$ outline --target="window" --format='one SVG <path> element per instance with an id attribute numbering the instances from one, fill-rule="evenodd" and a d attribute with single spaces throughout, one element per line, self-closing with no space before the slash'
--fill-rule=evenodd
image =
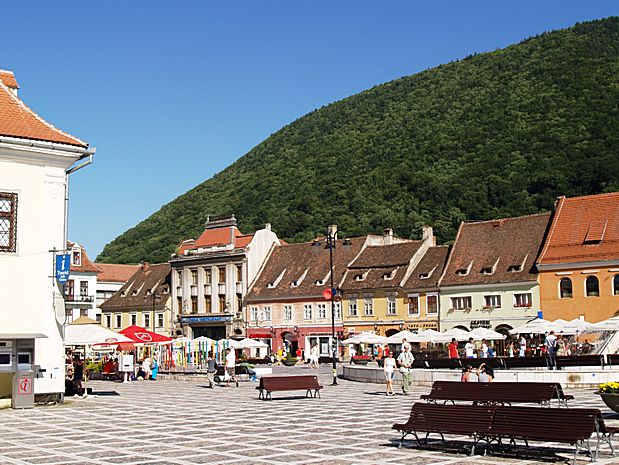
<path id="1" fill-rule="evenodd" d="M 387 315 L 395 315 L 397 314 L 396 305 L 396 299 L 395 295 L 387 295 Z"/>
<path id="2" fill-rule="evenodd" d="M 16 252 L 16 241 L 17 219 L 17 194 L 13 193 L 0 192 L 0 252 Z"/>
<path id="3" fill-rule="evenodd" d="M 88 310 L 87 308 L 84 308 L 80 309 L 80 317 L 88 317 Z"/>
<path id="4" fill-rule="evenodd" d="M 150 322 L 151 324 L 150 318 L 150 314 L 147 313 L 143 315 L 144 327 L 144 328 L 149 329 L 150 327 Z"/>
<path id="5" fill-rule="evenodd" d="M 532 294 L 530 293 L 522 293 L 520 294 L 514 294 L 515 302 L 514 307 L 532 307 Z"/>
<path id="6" fill-rule="evenodd" d="M 426 314 L 428 315 L 433 314 L 437 314 L 438 312 L 438 295 L 433 294 L 435 295 L 427 295 L 426 298 Z"/>
<path id="7" fill-rule="evenodd" d="M 484 307 L 487 308 L 501 308 L 501 296 L 499 295 L 487 295 L 485 296 L 484 297 Z"/>
<path id="8" fill-rule="evenodd" d="M 182 274 L 181 272 L 177 272 L 176 274 L 177 280 L 177 285 L 178 287 L 182 287 Z"/>
<path id="9" fill-rule="evenodd" d="M 284 321 L 292 321 L 293 307 L 292 305 L 284 305 Z"/>
<path id="10" fill-rule="evenodd" d="M 237 265 L 236 268 L 236 282 L 240 283 L 241 281 L 242 283 L 242 267 Z"/>
<path id="11" fill-rule="evenodd" d="M 571 298 L 573 297 L 572 286 L 572 282 L 570 278 L 565 277 L 560 280 L 560 298 Z"/>
<path id="12" fill-rule="evenodd" d="M 162 313 L 158 313 L 157 316 L 157 327 L 162 328 L 164 327 L 164 314 Z"/>
<path id="13" fill-rule="evenodd" d="M 219 279 L 218 282 L 221 283 L 225 283 L 226 279 L 226 272 L 225 267 L 220 267 L 218 270 Z"/>
<path id="14" fill-rule="evenodd" d="M 212 281 L 212 277 L 211 270 L 209 269 L 205 269 L 204 272 L 205 284 L 206 284 L 210 285 Z"/>
<path id="15" fill-rule="evenodd" d="M 198 275 L 197 270 L 191 270 L 191 273 L 192 285 L 196 286 L 198 283 Z"/>
<path id="16" fill-rule="evenodd" d="M 305 304 L 304 307 L 304 319 L 307 320 L 311 320 L 312 318 L 312 305 L 310 304 Z"/>
<path id="17" fill-rule="evenodd" d="M 80 281 L 80 295 L 83 296 L 88 296 L 88 281 Z"/>
<path id="18" fill-rule="evenodd" d="M 243 305 L 242 304 L 242 295 L 238 293 L 236 295 L 236 300 L 237 310 L 241 310 Z"/>
<path id="19" fill-rule="evenodd" d="M 597 277 L 595 276 L 588 276 L 585 283 L 586 289 L 586 296 L 598 296 L 600 295 L 599 288 L 599 281 Z"/>
<path id="20" fill-rule="evenodd" d="M 619 296 L 619 274 L 618 274 L 613 277 L 613 295 L 618 296 Z"/>
<path id="21" fill-rule="evenodd" d="M 177 297 L 177 312 L 179 315 L 183 313 L 182 297 L 178 296 L 180 297 Z"/>
<path id="22" fill-rule="evenodd" d="M 115 316 L 116 322 L 115 327 L 117 328 L 121 328 L 122 326 L 122 315 L 117 315 Z"/>
<path id="23" fill-rule="evenodd" d="M 341 320 L 342 316 L 342 311 L 341 302 L 333 302 L 334 310 L 334 316 L 335 320 Z"/>
<path id="24" fill-rule="evenodd" d="M 105 319 L 106 325 L 107 328 L 111 328 L 111 315 L 105 315 Z"/>
<path id="25" fill-rule="evenodd" d="M 191 296 L 191 312 L 195 314 L 196 313 L 198 312 L 198 303 L 197 296 Z"/>
<path id="26" fill-rule="evenodd" d="M 522 265 L 520 264 L 513 264 L 515 265 L 510 265 L 508 268 L 508 272 L 513 273 L 522 271 Z"/>
<path id="27" fill-rule="evenodd" d="M 72 252 L 72 265 L 77 266 L 81 266 L 81 252 L 80 250 L 76 250 Z"/>
<path id="28" fill-rule="evenodd" d="M 65 295 L 69 298 L 66 300 L 73 300 L 74 292 L 74 280 L 72 279 L 68 279 L 65 285 Z"/>
<path id="29" fill-rule="evenodd" d="M 320 303 L 318 304 L 317 305 L 317 318 L 320 319 L 326 319 L 326 304 L 324 303 Z"/>
<path id="30" fill-rule="evenodd" d="M 256 322 L 258 319 L 258 307 L 250 307 L 250 321 Z"/>
<path id="31" fill-rule="evenodd" d="M 356 299 L 350 299 L 349 302 L 349 316 L 358 316 L 358 312 L 357 301 Z"/>
<path id="32" fill-rule="evenodd" d="M 492 275 L 493 273 L 493 267 L 489 266 L 485 267 L 484 267 L 480 270 L 481 274 Z"/>
<path id="33" fill-rule="evenodd" d="M 225 295 L 219 295 L 219 311 L 222 312 L 226 311 L 227 309 Z"/>
<path id="34" fill-rule="evenodd" d="M 420 313 L 419 308 L 419 298 L 417 295 L 413 295 L 408 297 L 408 315 L 411 316 L 419 316 Z"/>
<path id="35" fill-rule="evenodd" d="M 451 299 L 452 309 L 455 310 L 470 310 L 472 306 L 472 299 L 469 295 L 465 297 L 452 297 Z"/>
<path id="36" fill-rule="evenodd" d="M 264 318 L 266 321 L 270 321 L 271 319 L 272 314 L 272 310 L 270 306 L 265 306 L 263 311 L 264 315 Z"/>
<path id="37" fill-rule="evenodd" d="M 211 296 L 209 295 L 205 295 L 205 312 L 209 313 L 212 311 L 212 307 Z"/>
<path id="38" fill-rule="evenodd" d="M 367 316 L 372 316 L 373 314 L 373 302 L 371 297 L 369 298 L 365 298 L 364 301 L 364 315 Z"/>
<path id="39" fill-rule="evenodd" d="M 132 325 L 137 325 L 137 315 L 133 314 L 130 316 L 131 324 Z"/>

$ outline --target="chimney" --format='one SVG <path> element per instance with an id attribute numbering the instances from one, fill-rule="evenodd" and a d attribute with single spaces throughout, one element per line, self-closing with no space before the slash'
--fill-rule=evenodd
<path id="1" fill-rule="evenodd" d="M 422 240 L 427 243 L 430 247 L 435 246 L 436 246 L 436 239 L 434 235 L 433 234 L 433 230 L 432 226 L 424 225 L 422 229 Z"/>
<path id="2" fill-rule="evenodd" d="M 144 261 L 142 264 L 142 270 L 143 272 L 147 272 L 149 270 L 150 266 L 149 262 L 148 261 Z"/>
<path id="3" fill-rule="evenodd" d="M 393 229 L 391 228 L 385 228 L 384 231 L 383 242 L 384 240 L 384 245 L 392 245 L 393 243 Z"/>
<path id="4" fill-rule="evenodd" d="M 329 236 L 332 236 L 334 240 L 337 240 L 337 232 L 338 230 L 337 225 L 330 225 L 328 228 L 328 232 Z"/>

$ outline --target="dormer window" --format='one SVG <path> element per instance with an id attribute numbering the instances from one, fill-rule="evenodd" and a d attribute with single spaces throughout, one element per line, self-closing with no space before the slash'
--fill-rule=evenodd
<path id="1" fill-rule="evenodd" d="M 320 286 L 324 285 L 324 281 L 321 279 L 317 279 L 319 280 L 315 280 L 314 284 L 318 286 Z"/>
<path id="2" fill-rule="evenodd" d="M 459 268 L 461 269 L 457 269 L 455 273 L 456 275 L 460 275 L 463 276 L 468 275 L 469 270 L 466 268 Z"/>
<path id="3" fill-rule="evenodd" d="M 132 296 L 136 296 L 138 294 L 138 290 L 133 290 L 132 295 Z"/>
<path id="4" fill-rule="evenodd" d="M 81 250 L 74 250 L 72 253 L 72 265 L 77 266 L 81 266 Z"/>
<path id="5" fill-rule="evenodd" d="M 427 279 L 431 277 L 433 273 L 436 269 L 436 265 L 433 269 L 428 272 L 422 273 L 419 274 L 419 279 Z"/>
<path id="6" fill-rule="evenodd" d="M 481 274 L 489 275 L 492 275 L 493 273 L 493 268 L 491 267 L 484 267 L 480 270 Z"/>
<path id="7" fill-rule="evenodd" d="M 304 273 L 296 280 L 291 282 L 291 287 L 298 287 L 306 277 L 309 270 L 309 268 L 304 271 Z"/>
<path id="8" fill-rule="evenodd" d="M 522 265 L 520 264 L 509 265 L 507 272 L 521 272 L 522 270 Z"/>
<path id="9" fill-rule="evenodd" d="M 385 272 L 382 277 L 383 277 L 384 280 L 392 280 L 395 276 L 397 269 L 397 268 L 389 272 Z"/>
<path id="10" fill-rule="evenodd" d="M 121 291 L 121 297 L 125 297 L 126 295 L 126 291 Z"/>
<path id="11" fill-rule="evenodd" d="M 146 296 L 148 296 L 152 295 L 152 290 L 150 289 L 149 288 L 146 292 Z"/>
<path id="12" fill-rule="evenodd" d="M 584 242 L 584 244 L 591 245 L 595 245 L 600 243 L 603 239 L 605 231 L 607 224 L 607 220 L 603 220 L 590 223 Z"/>
<path id="13" fill-rule="evenodd" d="M 354 280 L 357 281 L 363 281 L 366 279 L 368 272 L 363 273 L 357 274 L 354 276 Z"/>
<path id="14" fill-rule="evenodd" d="M 168 287 L 164 287 L 162 290 L 163 295 L 164 294 L 168 294 L 169 293 L 169 289 Z"/>
<path id="15" fill-rule="evenodd" d="M 286 271 L 286 269 L 284 269 L 278 276 L 275 280 L 267 284 L 267 288 L 271 289 L 275 288 L 279 284 L 283 277 Z"/>

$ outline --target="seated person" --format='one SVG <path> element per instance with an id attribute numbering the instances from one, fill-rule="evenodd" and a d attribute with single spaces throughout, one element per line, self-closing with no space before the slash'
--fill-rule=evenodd
<path id="1" fill-rule="evenodd" d="M 114 368 L 114 364 L 112 360 L 110 359 L 104 364 L 103 369 L 103 373 L 106 374 L 110 374 L 115 372 Z"/>

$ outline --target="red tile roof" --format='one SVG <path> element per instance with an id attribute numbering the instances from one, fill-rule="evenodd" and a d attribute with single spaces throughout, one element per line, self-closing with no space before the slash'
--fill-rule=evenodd
<path id="1" fill-rule="evenodd" d="M 73 257 L 71 256 L 70 272 L 90 272 L 99 274 L 102 270 L 91 261 L 88 256 L 85 249 L 78 244 L 73 242 L 67 242 L 67 247 L 72 255 L 72 248 L 79 248 L 81 251 L 81 264 L 77 265 L 73 264 Z"/>
<path id="2" fill-rule="evenodd" d="M 139 266 L 137 270 L 122 287 L 109 299 L 100 306 L 103 311 L 108 311 L 118 309 L 136 309 L 151 308 L 154 302 L 157 310 L 164 308 L 170 298 L 170 275 L 171 267 L 169 263 L 163 264 L 146 264 Z"/>
<path id="3" fill-rule="evenodd" d="M 555 265 L 569 263 L 579 263 L 612 260 L 619 260 L 619 192 L 570 198 L 560 197 L 557 203 L 554 216 L 547 240 L 538 262 L 542 265 Z"/>
<path id="4" fill-rule="evenodd" d="M 23 103 L 15 94 L 11 89 L 17 88 L 17 84 L 14 77 L 11 73 L 5 71 L 0 76 L 0 135 L 19 138 L 38 140 L 84 147 L 88 147 L 87 143 L 56 128 L 47 122 Z"/>
<path id="5" fill-rule="evenodd" d="M 112 282 L 123 283 L 127 282 L 140 268 L 140 265 L 111 264 L 101 263 L 94 263 L 102 272 L 96 277 L 99 282 Z"/>
<path id="6" fill-rule="evenodd" d="M 324 242 L 322 241 L 313 246 L 313 242 L 276 246 L 252 287 L 246 298 L 247 301 L 258 300 L 302 297 L 321 298 L 322 292 L 329 288 L 330 282 L 329 270 L 330 264 L 329 249 L 324 247 Z M 337 240 L 334 252 L 334 285 L 338 286 L 347 266 L 359 253 L 365 242 L 366 237 L 350 238 L 350 245 L 344 245 L 342 240 Z M 294 281 L 298 285 L 293 285 Z"/>
<path id="7" fill-rule="evenodd" d="M 178 254 L 183 255 L 185 251 L 211 247 L 224 246 L 231 244 L 232 237 L 235 239 L 233 243 L 235 248 L 244 248 L 250 243 L 253 238 L 252 234 L 247 235 L 242 233 L 236 226 L 226 226 L 219 228 L 206 228 L 197 240 L 189 239 L 184 241 L 179 245 Z"/>
<path id="8" fill-rule="evenodd" d="M 422 290 L 436 289 L 441 276 L 448 257 L 449 246 L 433 246 L 428 249 L 407 280 L 403 287 L 409 290 Z"/>
<path id="9" fill-rule="evenodd" d="M 441 281 L 440 286 L 484 284 L 534 281 L 538 278 L 534 265 L 543 243 L 550 217 L 549 213 L 532 215 L 479 222 L 461 223 Z M 484 268 L 489 272 L 483 273 Z"/>

